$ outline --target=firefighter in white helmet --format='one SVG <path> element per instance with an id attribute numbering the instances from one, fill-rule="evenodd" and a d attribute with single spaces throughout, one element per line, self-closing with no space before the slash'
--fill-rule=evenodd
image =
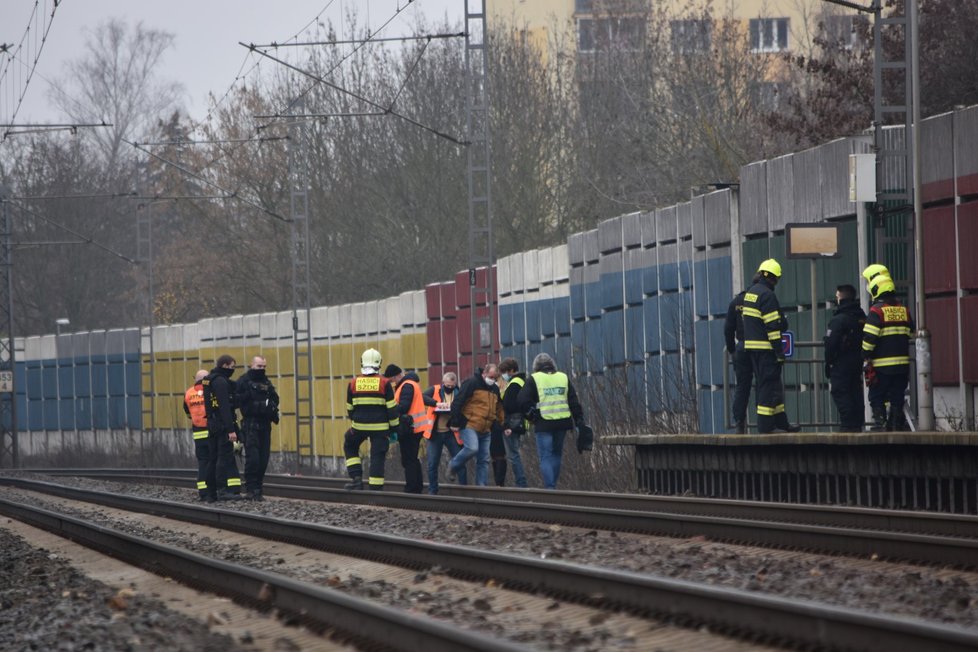
<path id="1" fill-rule="evenodd" d="M 394 397 L 394 385 L 380 374 L 382 359 L 380 352 L 371 348 L 363 352 L 361 359 L 361 374 L 355 376 L 348 385 L 346 407 L 353 424 L 344 437 L 344 451 L 347 469 L 351 481 L 345 488 L 353 490 L 363 490 L 363 467 L 359 451 L 362 444 L 366 439 L 370 438 L 370 456 L 368 486 L 370 490 L 382 490 L 384 485 L 385 460 L 391 438 L 395 437 L 399 422 L 399 415 Z"/>

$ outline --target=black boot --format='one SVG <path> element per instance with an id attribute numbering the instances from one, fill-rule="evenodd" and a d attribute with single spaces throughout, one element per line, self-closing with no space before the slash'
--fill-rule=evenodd
<path id="1" fill-rule="evenodd" d="M 873 423 L 869 430 L 876 432 L 883 432 L 887 430 L 888 424 L 887 414 L 884 408 L 877 408 L 873 407 Z"/>
<path id="2" fill-rule="evenodd" d="M 359 491 L 364 489 L 361 475 L 356 475 L 351 477 L 351 482 L 345 485 L 344 488 L 347 490 L 354 490 Z"/>
<path id="3" fill-rule="evenodd" d="M 735 425 L 735 433 L 741 435 L 746 434 L 746 425 L 745 421 L 737 421 Z"/>
<path id="4" fill-rule="evenodd" d="M 891 407 L 889 411 L 887 422 L 887 430 L 891 432 L 904 432 L 908 430 L 906 419 L 903 413 L 902 408 L 898 410 Z"/>

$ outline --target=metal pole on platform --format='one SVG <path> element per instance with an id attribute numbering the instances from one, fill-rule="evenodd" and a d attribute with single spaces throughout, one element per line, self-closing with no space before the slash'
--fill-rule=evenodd
<path id="1" fill-rule="evenodd" d="M 816 268 L 816 259 L 812 258 L 810 262 L 811 292 L 811 337 L 813 342 L 817 341 L 816 337 L 817 329 L 817 291 Z M 818 346 L 812 346 L 812 356 L 813 364 L 811 364 L 813 392 L 814 399 L 813 408 L 813 422 L 819 423 L 821 416 L 819 390 L 820 392 L 820 384 L 818 378 L 818 367 L 814 363 L 818 354 Z"/>

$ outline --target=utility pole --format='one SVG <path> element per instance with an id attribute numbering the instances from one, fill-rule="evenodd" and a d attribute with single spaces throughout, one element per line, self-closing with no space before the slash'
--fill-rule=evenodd
<path id="1" fill-rule="evenodd" d="M 466 123 L 467 133 L 468 230 L 468 256 L 473 364 L 476 368 L 490 360 L 495 348 L 496 337 L 493 319 L 494 296 L 493 277 L 494 258 L 490 182 L 490 142 L 487 33 L 485 0 L 465 0 Z M 480 279 L 477 269 L 486 267 L 484 280 Z M 480 314 L 480 301 L 485 306 Z"/>
<path id="2" fill-rule="evenodd" d="M 19 468 L 19 450 L 16 417 L 16 402 L 14 392 L 15 355 L 13 328 L 12 284 L 12 223 L 7 190 L 0 185 L 0 467 Z"/>

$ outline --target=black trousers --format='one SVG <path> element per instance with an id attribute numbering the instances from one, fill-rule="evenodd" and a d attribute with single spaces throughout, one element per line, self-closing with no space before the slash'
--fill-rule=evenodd
<path id="1" fill-rule="evenodd" d="M 842 432 L 861 432 L 865 424 L 865 407 L 863 395 L 863 383 L 861 366 L 847 368 L 836 364 L 832 369 L 830 376 L 831 390 L 832 397 L 840 416 L 840 423 Z"/>
<path id="2" fill-rule="evenodd" d="M 874 414 L 887 414 L 888 407 L 887 429 L 891 431 L 901 431 L 906 429 L 906 424 L 903 412 L 905 401 L 905 392 L 909 383 L 909 366 L 904 366 L 888 368 L 884 373 L 877 367 L 876 372 L 877 383 L 869 390 L 870 404 Z"/>
<path id="3" fill-rule="evenodd" d="M 404 470 L 405 480 L 405 486 L 404 491 L 408 493 L 423 493 L 423 480 L 422 469 L 419 457 L 420 443 L 423 435 L 403 429 L 399 432 L 398 439 L 400 451 L 401 463 Z"/>
<path id="4" fill-rule="evenodd" d="M 210 446 L 208 437 L 207 436 L 198 439 L 194 439 L 195 454 L 198 464 L 197 483 L 197 487 L 200 498 L 205 498 L 208 496 L 214 496 L 214 486 L 208 483 L 208 467 L 210 459 Z"/>
<path id="5" fill-rule="evenodd" d="M 344 454 L 346 458 L 347 471 L 351 478 L 363 477 L 362 461 L 359 453 L 360 445 L 369 438 L 371 447 L 370 452 L 368 485 L 372 489 L 382 489 L 384 484 L 386 454 L 389 449 L 389 437 L 390 431 L 363 431 L 350 428 L 344 438 Z"/>
<path id="6" fill-rule="evenodd" d="M 247 491 L 251 492 L 262 491 L 263 479 L 269 463 L 270 452 L 271 423 L 268 419 L 254 418 L 247 418 L 242 421 L 241 432 L 243 438 L 245 459 L 244 470 L 245 486 Z"/>
<path id="7" fill-rule="evenodd" d="M 750 353 L 753 370 L 757 383 L 757 390 L 756 397 L 758 420 L 758 432 L 762 434 L 772 432 L 776 429 L 787 430 L 789 423 L 784 410 L 784 388 L 782 378 L 782 370 L 783 364 L 778 361 L 773 351 L 769 350 L 752 350 Z"/>
<path id="8" fill-rule="evenodd" d="M 750 353 L 742 349 L 737 349 L 733 356 L 733 362 L 736 384 L 732 408 L 732 414 L 734 423 L 746 422 L 747 410 L 751 388 L 754 379 L 753 368 Z"/>
<path id="9" fill-rule="evenodd" d="M 227 434 L 222 430 L 216 432 L 211 430 L 208 436 L 208 443 L 210 450 L 207 482 L 209 488 L 213 487 L 218 496 L 224 493 L 233 494 L 240 494 L 241 482 L 238 468 L 233 453 L 233 444 L 228 438 Z"/>

